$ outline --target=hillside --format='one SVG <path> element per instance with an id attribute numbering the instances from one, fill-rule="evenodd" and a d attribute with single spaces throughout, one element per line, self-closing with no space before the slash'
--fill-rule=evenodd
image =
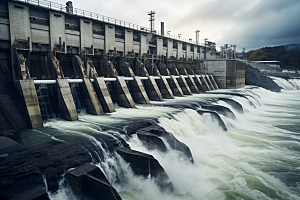
<path id="1" fill-rule="evenodd" d="M 281 68 L 300 68 L 300 44 L 289 44 L 291 45 L 286 45 L 270 47 L 265 47 L 260 49 L 254 50 L 247 52 L 247 57 L 249 61 L 269 61 L 271 60 L 276 61 L 280 61 L 281 65 Z"/>

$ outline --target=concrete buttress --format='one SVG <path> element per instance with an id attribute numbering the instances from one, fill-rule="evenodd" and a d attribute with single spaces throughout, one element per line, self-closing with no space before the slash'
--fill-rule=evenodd
<path id="1" fill-rule="evenodd" d="M 41 113 L 37 95 L 34 83 L 32 79 L 26 79 L 24 80 L 20 80 L 16 81 L 17 87 L 18 88 L 23 100 L 24 105 L 27 112 L 26 111 L 28 121 L 30 128 L 34 129 L 38 128 L 43 127 L 43 125 Z"/>
<path id="2" fill-rule="evenodd" d="M 215 89 L 211 81 L 209 76 L 207 75 L 205 75 L 205 77 L 207 81 L 210 86 L 211 90 L 214 90 Z"/>
<path id="3" fill-rule="evenodd" d="M 170 79 L 168 79 L 168 82 L 172 91 L 174 95 L 174 96 L 178 96 L 183 97 L 184 95 L 180 86 L 177 80 L 174 76 L 170 76 Z"/>
<path id="4" fill-rule="evenodd" d="M 78 115 L 76 109 L 76 107 L 74 101 L 69 84 L 67 79 L 57 79 L 57 83 L 58 99 L 58 106 L 61 113 L 61 118 L 71 121 L 78 120 Z"/>
<path id="5" fill-rule="evenodd" d="M 103 77 L 98 77 L 94 79 L 94 87 L 97 94 L 99 100 L 101 104 L 104 111 L 105 112 L 110 112 L 108 113 L 115 112 L 115 108 L 113 104 L 113 102 L 110 95 L 106 85 Z"/>
<path id="6" fill-rule="evenodd" d="M 134 76 L 133 78 L 134 80 L 129 82 L 130 87 L 132 96 L 134 100 L 136 103 L 145 104 L 149 104 L 150 102 L 147 94 L 144 88 L 143 84 L 138 76 Z"/>
<path id="7" fill-rule="evenodd" d="M 211 89 L 205 78 L 205 75 L 200 75 L 200 79 L 204 85 L 206 91 L 210 91 Z"/>
<path id="8" fill-rule="evenodd" d="M 166 99 L 174 99 L 174 96 L 170 86 L 165 76 L 161 76 L 160 79 L 159 79 L 156 81 L 163 98 Z"/>
<path id="9" fill-rule="evenodd" d="M 201 92 L 206 92 L 206 90 L 202 82 L 201 83 L 201 79 L 197 76 L 199 75 L 195 75 L 194 80 L 194 81 L 197 86 L 199 90 L 199 93 L 201 89 Z"/>
<path id="10" fill-rule="evenodd" d="M 145 88 L 147 93 L 150 100 L 155 101 L 163 101 L 163 98 L 161 93 L 155 80 L 153 76 L 149 76 L 147 80 L 145 82 Z"/>
<path id="11" fill-rule="evenodd" d="M 178 83 L 180 87 L 181 88 L 184 95 L 192 95 L 191 89 L 189 87 L 184 77 L 182 76 L 184 75 L 180 75 L 180 78 L 178 79 Z"/>
<path id="12" fill-rule="evenodd" d="M 215 87 L 215 89 L 219 89 L 219 88 L 215 80 L 213 75 L 210 75 L 212 81 Z"/>
<path id="13" fill-rule="evenodd" d="M 104 113 L 96 93 L 92 83 L 91 82 L 90 78 L 87 77 L 87 73 L 82 60 L 81 60 L 79 56 L 75 55 L 73 58 L 73 67 L 76 75 L 77 75 L 83 79 L 83 83 L 80 84 L 80 91 L 81 89 L 83 96 L 82 94 L 83 102 L 84 104 L 87 109 L 87 112 L 91 114 L 98 115 L 102 114 Z"/>
<path id="14" fill-rule="evenodd" d="M 114 90 L 114 95 L 119 106 L 127 108 L 135 108 L 135 104 L 134 103 L 131 95 L 130 94 L 129 90 L 125 81 L 124 77 L 118 76 L 116 81 L 114 83 L 114 87 L 113 92 Z"/>
<path id="15" fill-rule="evenodd" d="M 190 88 L 192 93 L 194 93 L 199 94 L 200 92 L 198 88 L 191 75 L 188 75 L 187 79 L 186 80 L 186 81 Z"/>
<path id="16" fill-rule="evenodd" d="M 98 98 L 92 83 L 91 82 L 89 78 L 85 77 L 83 79 L 83 83 L 79 85 L 81 90 L 83 95 L 82 94 L 83 102 L 84 104 L 87 109 L 87 112 L 91 114 L 98 115 L 102 114 L 104 113 L 101 105 Z"/>

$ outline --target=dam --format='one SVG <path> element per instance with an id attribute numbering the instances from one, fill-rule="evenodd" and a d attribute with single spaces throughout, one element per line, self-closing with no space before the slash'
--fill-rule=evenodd
<path id="1" fill-rule="evenodd" d="M 261 198 L 296 199 L 299 176 L 298 162 L 292 159 L 298 151 L 292 137 L 284 137 L 285 132 L 291 135 L 298 129 L 280 125 L 279 117 L 283 111 L 289 112 L 283 118 L 297 124 L 297 117 L 293 116 L 300 84 L 295 80 L 273 79 L 285 92 L 274 93 L 255 86 L 245 86 L 245 63 L 232 57 L 226 59 L 216 51 L 216 43 L 208 41 L 201 45 L 196 37 L 196 42 L 179 37 L 172 37 L 164 32 L 164 22 L 160 31 L 75 8 L 70 0 L 64 5 L 44 0 L 5 0 L 0 2 L 0 82 L 1 86 L 0 105 L 0 176 L 0 199 L 143 199 L 184 199 Z M 279 164 L 275 167 L 269 165 L 276 153 L 284 154 L 282 141 L 293 144 L 280 161 L 287 161 L 292 172 L 283 175 L 277 174 L 284 166 Z M 268 105 L 267 100 L 269 96 L 288 101 L 292 106 L 285 106 L 274 100 Z M 275 154 L 267 158 L 260 154 L 262 148 L 268 149 Z M 269 137 L 279 146 L 266 142 L 263 129 L 270 133 Z M 270 110 L 276 106 L 276 111 L 264 115 L 260 109 Z M 264 120 L 277 124 L 269 128 Z M 262 116 L 258 121 L 255 116 Z M 288 95 L 295 97 L 292 101 Z"/>

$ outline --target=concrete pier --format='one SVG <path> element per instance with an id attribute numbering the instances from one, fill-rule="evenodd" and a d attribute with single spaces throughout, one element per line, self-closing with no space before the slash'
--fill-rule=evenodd
<path id="1" fill-rule="evenodd" d="M 135 104 L 134 104 L 133 100 L 126 83 L 124 79 L 124 77 L 118 76 L 117 79 L 118 80 L 114 82 L 113 90 L 116 100 L 120 107 L 121 106 L 127 108 L 135 108 Z"/>
<path id="2" fill-rule="evenodd" d="M 131 91 L 130 91 L 133 98 L 136 103 L 145 104 L 149 104 L 150 102 L 148 96 L 140 79 L 138 76 L 134 76 L 133 78 L 134 80 L 129 82 L 130 87 Z"/>
<path id="3" fill-rule="evenodd" d="M 97 77 L 96 79 L 95 77 L 93 84 L 99 100 L 101 104 L 104 111 L 105 112 L 112 113 L 110 112 L 115 112 L 115 108 L 113 104 L 113 102 L 110 95 L 106 85 L 103 77 Z"/>
<path id="4" fill-rule="evenodd" d="M 205 75 L 205 79 L 206 77 L 207 82 L 209 85 L 211 90 L 215 90 L 215 89 L 210 79 L 210 76 L 209 75 Z"/>
<path id="5" fill-rule="evenodd" d="M 210 91 L 211 89 L 207 81 L 206 80 L 205 75 L 200 75 L 200 77 L 199 77 L 204 86 L 206 91 Z"/>
<path id="6" fill-rule="evenodd" d="M 163 101 L 163 97 L 155 80 L 153 76 L 149 76 L 147 80 L 145 82 L 145 88 L 147 93 L 150 100 L 155 101 Z"/>
<path id="7" fill-rule="evenodd" d="M 199 94 L 200 92 L 194 80 L 193 81 L 193 77 L 191 75 L 188 75 L 187 79 L 186 77 L 186 81 L 192 93 Z"/>
<path id="8" fill-rule="evenodd" d="M 183 97 L 184 95 L 184 94 L 177 80 L 174 76 L 170 76 L 169 80 L 168 78 L 167 80 L 174 95 L 174 96 L 178 96 Z"/>
<path id="9" fill-rule="evenodd" d="M 215 80 L 213 75 L 210 75 L 211 80 L 214 85 L 215 90 L 216 89 L 220 89 L 219 88 Z"/>
<path id="10" fill-rule="evenodd" d="M 78 115 L 76 109 L 76 107 L 74 101 L 69 84 L 67 79 L 57 79 L 57 87 L 58 97 L 57 95 L 58 101 L 58 105 L 60 112 L 61 116 L 63 119 L 71 121 L 78 120 Z"/>
<path id="11" fill-rule="evenodd" d="M 174 99 L 174 95 L 165 76 L 161 76 L 160 79 L 157 79 L 157 84 L 159 88 L 163 98 L 166 99 Z"/>
<path id="12" fill-rule="evenodd" d="M 191 88 L 190 90 L 189 86 L 186 81 L 184 77 L 182 76 L 184 75 L 180 75 L 180 78 L 178 79 L 178 83 L 184 95 L 192 95 Z"/>
<path id="13" fill-rule="evenodd" d="M 82 93 L 83 101 L 84 104 L 87 109 L 87 112 L 91 114 L 98 115 L 103 114 L 104 112 L 97 96 L 96 92 L 90 79 L 86 77 L 84 79 L 83 77 L 83 82 L 84 83 L 80 84 L 80 89 Z"/>
<path id="14" fill-rule="evenodd" d="M 202 93 L 206 92 L 206 90 L 199 76 L 200 75 L 195 75 L 194 77 L 194 81 L 197 86 L 199 90 L 199 92 L 204 92 Z"/>
<path id="15" fill-rule="evenodd" d="M 23 100 L 24 108 L 25 108 L 27 112 L 26 111 L 28 122 L 28 124 L 30 128 L 34 129 L 43 127 L 43 125 L 41 113 L 37 95 L 34 83 L 32 79 L 27 79 L 23 80 L 20 80 L 16 81 L 17 87 L 21 96 Z"/>

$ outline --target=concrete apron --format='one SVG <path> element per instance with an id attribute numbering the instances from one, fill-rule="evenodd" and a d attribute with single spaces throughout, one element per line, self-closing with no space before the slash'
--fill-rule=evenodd
<path id="1" fill-rule="evenodd" d="M 192 95 L 191 89 L 189 87 L 184 77 L 182 76 L 184 75 L 180 75 L 180 78 L 178 79 L 178 83 L 181 88 L 184 95 Z"/>
<path id="2" fill-rule="evenodd" d="M 157 79 L 156 82 L 161 93 L 163 98 L 166 99 L 174 99 L 174 96 L 170 86 L 166 78 L 164 77 L 166 76 L 161 76 L 160 79 Z"/>
<path id="3" fill-rule="evenodd" d="M 115 108 L 113 104 L 113 102 L 110 95 L 106 85 L 103 77 L 98 77 L 94 79 L 94 83 L 93 83 L 96 93 L 104 111 L 108 113 L 115 112 Z"/>
<path id="4" fill-rule="evenodd" d="M 150 100 L 155 101 L 163 101 L 163 98 L 161 93 L 155 80 L 153 76 L 149 76 L 147 80 L 145 82 L 145 88 L 147 93 Z"/>
<path id="5" fill-rule="evenodd" d="M 130 87 L 132 96 L 134 100 L 136 103 L 145 104 L 150 104 L 150 102 L 148 96 L 140 79 L 138 76 L 134 76 L 133 78 L 134 80 L 129 82 Z"/>
<path id="6" fill-rule="evenodd" d="M 117 102 L 119 106 L 127 108 L 135 108 L 135 104 L 134 104 L 133 100 L 126 83 L 124 79 L 124 77 L 118 76 L 116 81 L 112 84 L 114 84 L 113 91 Z"/>

